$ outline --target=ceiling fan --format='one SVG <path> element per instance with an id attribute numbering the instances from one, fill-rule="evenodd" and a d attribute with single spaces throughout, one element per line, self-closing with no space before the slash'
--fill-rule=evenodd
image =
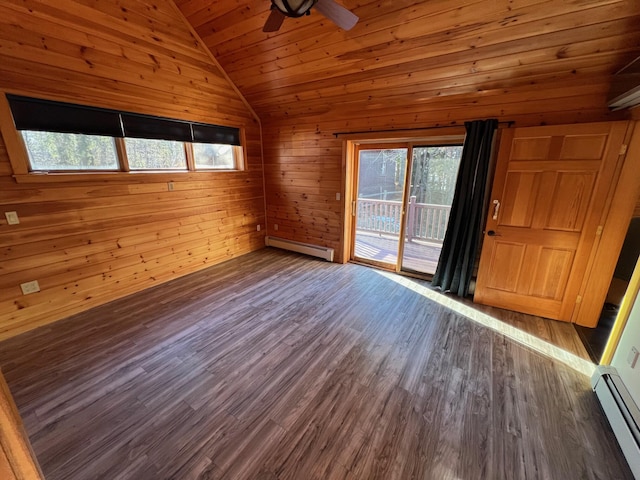
<path id="1" fill-rule="evenodd" d="M 279 30 L 285 18 L 286 17 L 297 18 L 305 15 L 309 15 L 312 6 L 323 15 L 344 30 L 350 30 L 358 22 L 359 18 L 354 14 L 333 0 L 271 0 L 272 5 L 270 14 L 263 28 L 263 32 L 273 32 Z"/>

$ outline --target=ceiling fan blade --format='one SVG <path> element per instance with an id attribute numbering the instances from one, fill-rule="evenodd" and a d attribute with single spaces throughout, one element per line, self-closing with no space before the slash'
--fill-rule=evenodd
<path id="1" fill-rule="evenodd" d="M 333 0 L 318 0 L 314 7 L 318 11 L 334 23 L 344 30 L 348 31 L 355 26 L 359 19 L 360 18 Z"/>
<path id="2" fill-rule="evenodd" d="M 278 10 L 274 8 L 272 8 L 263 28 L 263 32 L 274 32 L 279 30 L 285 18 L 284 14 Z"/>

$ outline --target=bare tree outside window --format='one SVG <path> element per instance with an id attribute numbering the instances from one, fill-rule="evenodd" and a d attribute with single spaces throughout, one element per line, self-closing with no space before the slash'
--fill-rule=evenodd
<path id="1" fill-rule="evenodd" d="M 236 169 L 234 155 L 234 150 L 232 145 L 216 144 L 208 144 L 194 143 L 193 148 L 195 165 L 197 169 Z"/>

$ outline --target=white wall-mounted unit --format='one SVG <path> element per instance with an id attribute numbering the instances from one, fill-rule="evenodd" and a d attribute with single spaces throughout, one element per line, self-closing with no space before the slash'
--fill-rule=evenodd
<path id="1" fill-rule="evenodd" d="M 317 257 L 322 258 L 330 262 L 333 262 L 334 254 L 334 249 L 332 248 L 318 246 L 270 236 L 265 236 L 265 244 L 268 246 L 284 249 L 300 253 Z"/>
<path id="2" fill-rule="evenodd" d="M 623 453 L 636 479 L 640 479 L 640 412 L 616 369 L 612 367 L 600 366 L 596 370 L 591 380 L 593 388 L 609 421 Z"/>

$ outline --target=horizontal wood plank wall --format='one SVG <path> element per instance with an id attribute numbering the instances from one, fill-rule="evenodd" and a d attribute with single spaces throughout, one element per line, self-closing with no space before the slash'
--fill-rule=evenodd
<path id="1" fill-rule="evenodd" d="M 590 100 L 586 97 L 572 106 L 570 99 L 556 98 L 559 107 L 553 111 L 545 111 L 548 106 L 535 101 L 489 107 L 479 105 L 455 113 L 453 118 L 447 110 L 432 111 L 427 106 L 422 110 L 416 107 L 412 113 L 391 115 L 387 110 L 377 112 L 371 117 L 365 112 L 342 119 L 336 111 L 335 119 L 316 122 L 314 118 L 271 119 L 264 124 L 264 148 L 268 234 L 303 242 L 336 248 L 336 262 L 347 260 L 342 258 L 342 200 L 336 200 L 336 193 L 340 191 L 343 172 L 343 139 L 335 137 L 334 132 L 352 132 L 396 129 L 398 137 L 403 135 L 402 129 L 415 128 L 434 125 L 459 125 L 469 120 L 488 118 L 514 121 L 520 126 L 573 123 L 622 119 L 625 113 L 610 113 L 598 97 Z M 438 130 L 424 130 L 425 137 L 431 134 L 437 135 Z M 366 138 L 366 132 L 360 136 Z"/>
<path id="2" fill-rule="evenodd" d="M 606 100 L 612 75 L 638 55 L 640 43 L 638 0 L 574 1 L 525 0 L 488 2 L 480 0 L 411 0 L 400 2 L 388 0 L 340 0 L 361 19 L 351 31 L 342 31 L 316 11 L 299 19 L 287 18 L 278 32 L 266 33 L 261 30 L 268 15 L 269 2 L 262 0 L 220 1 L 213 9 L 209 0 L 176 0 L 177 4 L 263 121 L 269 234 L 336 248 L 341 261 L 342 201 L 335 201 L 342 184 L 342 141 L 333 137 L 332 132 L 411 128 L 436 125 L 459 125 L 466 120 L 494 117 L 517 122 L 518 126 L 598 121 L 625 118 L 625 113 L 608 114 Z"/>
<path id="3" fill-rule="evenodd" d="M 14 181 L 5 145 L 0 138 L 0 212 L 17 211 L 21 224 L 9 227 L 2 214 L 0 221 L 0 340 L 148 287 L 263 247 L 265 231 L 257 232 L 256 225 L 265 223 L 261 141 L 258 121 L 169 0 L 102 2 L 87 0 L 64 0 L 29 2 L 8 0 L 0 3 L 0 90 L 39 97 L 245 128 L 248 164 L 246 171 L 168 175 L 136 174 L 110 181 L 101 180 L 18 184 Z M 42 292 L 23 296 L 19 283 L 37 279 Z M 174 181 L 174 191 L 168 192 L 167 179 Z"/>

